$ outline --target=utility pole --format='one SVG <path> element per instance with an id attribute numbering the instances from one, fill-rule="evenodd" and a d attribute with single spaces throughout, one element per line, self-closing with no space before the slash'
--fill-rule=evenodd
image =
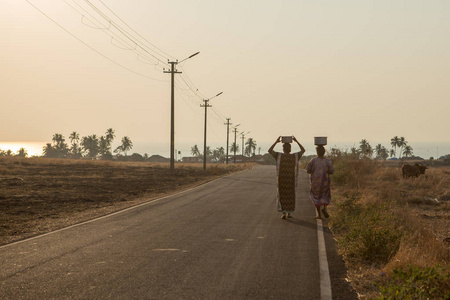
<path id="1" fill-rule="evenodd" d="M 167 71 L 164 70 L 164 73 L 171 73 L 171 123 L 170 144 L 170 170 L 173 171 L 174 169 L 174 117 L 174 75 L 176 74 L 180 74 L 183 72 L 179 72 L 175 69 L 175 65 L 179 62 L 175 61 L 176 62 L 171 61 L 173 62 L 167 62 L 172 65 L 171 66 L 171 70 Z"/>
<path id="2" fill-rule="evenodd" d="M 236 143 L 237 127 L 241 124 L 239 124 L 235 126 L 234 129 L 234 163 L 236 163 L 236 149 L 237 145 Z"/>
<path id="3" fill-rule="evenodd" d="M 203 106 L 202 104 L 199 106 L 204 107 L 205 107 L 205 111 L 204 136 L 204 151 L 203 166 L 203 170 L 206 170 L 207 149 L 206 142 L 207 124 L 207 108 L 212 106 L 208 104 L 209 102 L 209 100 L 203 100 L 204 102 Z"/>
<path id="4" fill-rule="evenodd" d="M 228 157 L 229 141 L 229 126 L 233 124 L 231 123 L 230 122 L 231 118 L 227 118 L 227 123 L 224 124 L 227 125 L 227 136 L 226 153 L 226 164 L 228 164 Z"/>
<path id="5" fill-rule="evenodd" d="M 170 170 L 173 171 L 174 169 L 174 154 L 175 148 L 174 150 L 175 145 L 174 138 L 174 103 L 175 105 L 174 96 L 174 75 L 176 74 L 180 74 L 183 72 L 180 72 L 175 69 L 175 65 L 179 63 L 178 61 L 173 61 L 171 62 L 167 62 L 171 65 L 171 69 L 167 71 L 163 70 L 164 73 L 170 73 L 171 75 L 171 123 L 170 144 Z M 200 53 L 201 52 L 198 52 L 181 61 L 180 62 L 187 60 Z"/>
<path id="6" fill-rule="evenodd" d="M 242 142 L 242 160 L 244 160 L 244 143 L 245 135 L 249 134 L 251 132 L 243 133 L 245 132 L 241 132 Z"/>
<path id="7" fill-rule="evenodd" d="M 241 132 L 242 144 L 242 160 L 244 160 L 244 142 L 245 136 L 244 132 Z"/>
<path id="8" fill-rule="evenodd" d="M 222 94 L 224 92 L 221 92 L 219 93 L 213 97 L 208 99 L 204 99 L 204 104 L 201 104 L 200 107 L 205 107 L 205 115 L 204 134 L 204 151 L 203 166 L 203 170 L 206 170 L 207 150 L 206 138 L 207 134 L 207 108 L 213 106 L 209 105 L 209 100 L 210 100 Z"/>

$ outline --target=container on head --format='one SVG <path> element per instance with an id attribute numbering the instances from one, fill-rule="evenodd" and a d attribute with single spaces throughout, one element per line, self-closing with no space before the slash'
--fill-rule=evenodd
<path id="1" fill-rule="evenodd" d="M 314 144 L 317 145 L 327 145 L 327 137 L 314 137 Z"/>
<path id="2" fill-rule="evenodd" d="M 293 139 L 292 140 L 292 136 L 282 136 L 282 143 L 292 143 Z"/>

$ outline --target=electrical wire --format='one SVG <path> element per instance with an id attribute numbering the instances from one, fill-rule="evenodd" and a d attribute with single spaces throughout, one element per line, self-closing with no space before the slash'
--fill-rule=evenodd
<path id="1" fill-rule="evenodd" d="M 141 38 L 150 45 L 159 51 L 167 56 L 172 58 L 172 60 L 176 60 L 175 58 L 157 47 L 147 40 L 136 31 L 124 21 L 115 13 L 101 0 L 98 1 L 109 10 L 115 16 L 124 24 L 129 28 Z"/>
<path id="2" fill-rule="evenodd" d="M 205 99 L 208 97 L 206 97 L 200 92 L 198 88 L 195 87 L 195 85 L 186 73 L 184 70 L 183 72 L 180 77 L 181 77 L 186 84 L 193 92 L 199 96 L 199 99 Z"/>
<path id="3" fill-rule="evenodd" d="M 88 0 L 84 0 L 93 10 L 107 22 L 108 26 L 105 26 L 99 19 L 94 16 L 74 0 L 71 1 L 79 7 L 79 9 L 76 8 L 65 0 L 65 3 L 75 11 L 82 16 L 82 23 L 92 28 L 101 30 L 111 37 L 111 44 L 115 39 L 125 47 L 120 47 L 116 44 L 121 49 L 135 52 L 137 56 L 137 60 L 143 63 L 154 65 L 155 69 L 161 68 L 161 64 L 168 66 L 168 64 L 148 51 L 130 34 L 116 23 Z M 183 100 L 193 112 L 197 113 L 199 111 L 193 108 L 191 104 L 200 105 L 206 97 L 200 93 L 198 89 L 189 77 L 184 70 L 176 79 L 177 84 L 176 89 Z M 74 38 L 96 53 L 113 63 L 132 73 L 155 81 L 168 82 L 168 80 L 162 80 L 150 77 L 125 66 L 110 58 L 85 42 L 56 21 L 38 7 L 28 0 L 26 0 L 29 4 L 52 22 Z M 124 24 L 150 45 L 162 53 L 170 57 L 172 57 L 152 44 L 138 33 L 126 23 L 103 2 L 100 0 L 98 1 L 104 6 L 116 17 Z M 213 108 L 213 119 L 222 124 L 226 118 Z M 128 41 L 124 40 L 123 38 L 111 30 L 111 26 L 117 29 L 119 33 L 126 37 Z M 83 22 L 84 18 L 90 21 L 94 26 L 89 25 Z M 147 60 L 152 63 L 143 62 L 140 57 Z M 143 54 L 138 48 L 145 52 Z M 129 42 L 133 43 L 130 46 Z M 146 55 L 151 55 L 151 58 Z M 187 88 L 180 88 L 184 86 Z"/>
<path id="4" fill-rule="evenodd" d="M 138 75 L 152 80 L 164 82 L 167 82 L 167 80 L 162 80 L 150 77 L 146 75 L 139 72 L 133 70 L 123 65 L 108 57 L 85 42 L 72 33 L 53 19 L 35 5 L 28 0 L 24 0 L 27 2 L 34 8 L 43 15 L 56 25 L 66 32 L 68 34 L 83 44 L 90 49 L 106 59 L 128 71 Z"/>
<path id="5" fill-rule="evenodd" d="M 111 44 L 123 50 L 128 50 L 133 51 L 139 56 L 143 57 L 149 61 L 154 61 L 153 65 L 158 65 L 163 61 L 149 54 L 153 59 L 147 56 L 148 52 L 144 48 L 145 53 L 137 49 L 144 49 L 139 45 L 134 41 L 127 36 L 122 33 L 121 34 L 127 38 L 132 43 L 131 45 L 119 35 L 115 33 L 110 29 L 112 25 L 115 29 L 115 25 L 111 19 L 103 17 L 104 14 L 100 14 L 97 10 L 96 12 L 104 18 L 107 22 L 108 26 L 106 27 L 99 19 L 94 16 L 83 7 L 79 3 L 74 0 L 71 1 L 79 7 L 79 10 L 69 3 L 65 0 L 65 3 L 75 11 L 82 16 L 82 20 L 85 18 L 89 20 L 93 24 L 97 25 L 97 27 L 93 27 L 83 22 L 81 23 L 90 27 L 101 30 L 106 34 L 111 37 Z M 124 46 L 124 48 L 114 43 L 114 40 L 116 40 Z M 167 63 L 162 63 L 167 66 Z M 83 12 L 80 12 L 80 8 Z M 90 16 L 88 18 L 86 14 Z M 141 62 L 143 61 L 137 60 Z M 160 70 L 162 71 L 162 67 Z"/>
<path id="6" fill-rule="evenodd" d="M 160 62 L 169 66 L 165 61 L 155 56 L 156 54 L 157 56 L 156 52 L 155 55 L 151 54 L 150 51 L 147 50 L 139 44 L 133 36 L 127 32 L 112 20 L 104 13 L 94 5 L 88 0 L 84 0 L 88 5 L 102 17 L 106 20 L 112 24 L 110 25 L 116 28 L 116 29 L 128 39 L 134 43 L 144 51 L 146 52 Z"/>

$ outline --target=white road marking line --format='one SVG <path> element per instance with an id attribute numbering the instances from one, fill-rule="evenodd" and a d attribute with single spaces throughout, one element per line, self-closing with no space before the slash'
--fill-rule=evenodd
<path id="1" fill-rule="evenodd" d="M 320 288 L 321 300 L 327 300 L 332 299 L 331 281 L 330 278 L 328 263 L 326 251 L 324 233 L 322 221 L 321 219 L 317 219 L 318 244 L 319 257 L 320 279 Z"/>
<path id="2" fill-rule="evenodd" d="M 170 248 L 166 248 L 168 249 L 153 249 L 153 251 L 178 251 L 181 249 Z"/>

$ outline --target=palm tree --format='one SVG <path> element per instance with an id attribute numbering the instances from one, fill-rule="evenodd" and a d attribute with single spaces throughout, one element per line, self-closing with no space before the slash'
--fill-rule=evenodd
<path id="1" fill-rule="evenodd" d="M 72 145 L 77 144 L 80 138 L 78 133 L 75 131 L 73 131 L 69 136 L 69 138 L 71 142 Z"/>
<path id="2" fill-rule="evenodd" d="M 94 134 L 93 135 L 85 137 L 83 137 L 81 141 L 81 145 L 83 149 L 87 156 L 93 159 L 96 158 L 100 150 L 98 137 Z"/>
<path id="3" fill-rule="evenodd" d="M 77 157 L 81 157 L 81 147 L 79 147 L 79 142 L 80 138 L 78 133 L 75 131 L 74 131 L 69 135 L 69 139 L 70 141 L 72 146 L 71 149 L 70 148 L 72 154 Z"/>
<path id="4" fill-rule="evenodd" d="M 391 158 L 396 156 L 394 155 L 396 154 L 394 149 L 391 149 L 389 153 L 389 155 Z"/>
<path id="5" fill-rule="evenodd" d="M 401 158 L 401 155 L 403 151 L 403 149 L 406 145 L 407 143 L 404 137 L 400 137 L 398 141 L 397 146 L 398 147 L 400 148 L 400 153 L 399 158 Z"/>
<path id="6" fill-rule="evenodd" d="M 413 148 L 411 146 L 407 145 L 406 144 L 403 151 L 403 155 L 406 157 L 408 157 L 412 156 L 413 152 Z"/>
<path id="7" fill-rule="evenodd" d="M 380 158 L 384 147 L 380 144 L 377 144 L 375 148 L 376 158 Z"/>
<path id="8" fill-rule="evenodd" d="M 67 155 L 68 151 L 68 147 L 66 143 L 65 144 L 65 139 L 63 135 L 61 134 L 55 133 L 53 136 L 52 140 L 53 142 L 53 147 L 55 150 L 57 154 L 57 157 L 64 157 Z"/>
<path id="9" fill-rule="evenodd" d="M 225 153 L 225 149 L 222 147 L 214 149 L 212 154 L 213 158 L 218 159 L 216 160 L 220 160 L 224 157 Z"/>
<path id="10" fill-rule="evenodd" d="M 27 157 L 28 155 L 27 151 L 26 149 L 22 147 L 22 148 L 19 149 L 16 155 L 16 156 L 21 157 Z"/>
<path id="11" fill-rule="evenodd" d="M 51 144 L 52 143 L 47 143 L 46 146 L 43 147 L 43 156 L 46 157 L 52 158 L 57 157 L 57 154 L 55 150 Z"/>
<path id="12" fill-rule="evenodd" d="M 112 142 L 114 140 L 115 136 L 115 132 L 112 128 L 108 128 L 105 134 L 105 137 L 107 149 L 105 150 L 110 151 Z"/>
<path id="13" fill-rule="evenodd" d="M 389 156 L 387 149 L 384 147 L 381 149 L 380 157 L 384 160 L 386 160 Z"/>
<path id="14" fill-rule="evenodd" d="M 230 151 L 233 152 L 239 152 L 239 146 L 238 144 L 233 142 L 230 146 Z"/>
<path id="15" fill-rule="evenodd" d="M 132 141 L 131 141 L 129 137 L 126 136 L 122 138 L 122 144 L 118 147 L 116 148 L 115 152 L 124 152 L 125 156 L 127 155 L 127 151 L 131 150 L 133 147 Z"/>
<path id="16" fill-rule="evenodd" d="M 250 138 L 246 141 L 245 146 L 246 144 L 245 153 L 248 156 L 254 155 L 255 150 L 257 145 L 253 138 Z"/>
<path id="17" fill-rule="evenodd" d="M 108 152 L 109 154 L 110 143 L 108 141 L 107 137 L 101 136 L 99 142 L 99 154 L 103 157 L 107 155 Z"/>
<path id="18" fill-rule="evenodd" d="M 367 157 L 371 157 L 373 153 L 373 150 L 369 143 L 366 139 L 362 139 L 360 142 L 360 147 L 359 147 L 363 156 Z"/>
<path id="19" fill-rule="evenodd" d="M 213 152 L 212 151 L 210 147 L 211 146 L 207 146 L 206 149 L 206 154 L 207 156 L 211 156 Z"/>
<path id="20" fill-rule="evenodd" d="M 197 145 L 193 145 L 195 146 L 191 147 L 191 154 L 195 157 L 200 157 L 201 155 L 200 151 L 199 150 Z"/>
<path id="21" fill-rule="evenodd" d="M 221 157 L 225 155 L 225 149 L 222 147 L 216 149 L 219 156 Z"/>
<path id="22" fill-rule="evenodd" d="M 391 143 L 390 143 L 391 145 L 394 149 L 394 153 L 395 155 L 396 151 L 398 145 L 400 141 L 400 138 L 397 136 L 393 136 L 395 137 L 391 138 Z"/>

